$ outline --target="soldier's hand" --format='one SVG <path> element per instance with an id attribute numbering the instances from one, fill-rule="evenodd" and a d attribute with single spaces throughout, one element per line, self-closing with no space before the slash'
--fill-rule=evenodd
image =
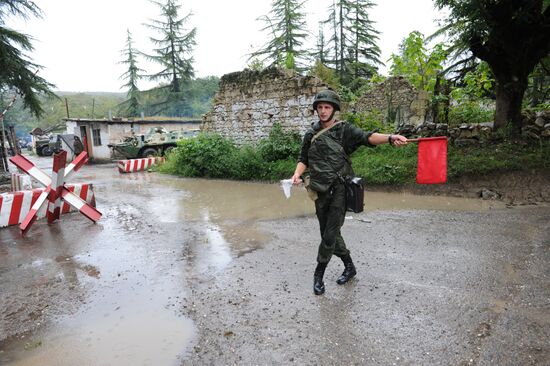
<path id="1" fill-rule="evenodd" d="M 298 185 L 298 184 L 302 183 L 302 179 L 301 179 L 299 174 L 294 174 L 291 179 L 292 180 L 292 184 L 294 185 Z"/>

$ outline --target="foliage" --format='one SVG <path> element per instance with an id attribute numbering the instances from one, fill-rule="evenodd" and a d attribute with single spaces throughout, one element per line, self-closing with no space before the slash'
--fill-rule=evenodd
<path id="1" fill-rule="evenodd" d="M 151 0 L 154 4 L 158 5 L 161 11 L 161 20 L 157 20 L 153 19 L 151 24 L 146 25 L 159 34 L 159 38 L 150 37 L 150 39 L 156 47 L 153 55 L 144 55 L 150 60 L 160 65 L 162 69 L 149 77 L 153 80 L 170 80 L 168 88 L 171 93 L 181 93 L 181 81 L 186 81 L 192 78 L 194 74 L 192 52 L 195 45 L 196 27 L 189 30 L 185 28 L 191 16 L 191 12 L 179 19 L 179 13 L 181 6 L 174 0 L 167 0 L 163 3 Z"/>
<path id="2" fill-rule="evenodd" d="M 317 60 L 314 65 L 309 71 L 309 75 L 318 77 L 320 80 L 333 90 L 338 90 L 340 86 L 337 75 L 334 70 L 326 66 L 319 60 Z"/>
<path id="3" fill-rule="evenodd" d="M 448 122 L 450 126 L 457 126 L 461 124 L 469 124 L 490 122 L 494 120 L 494 108 L 483 104 L 480 100 L 463 99 L 457 104 L 452 106 L 449 111 Z"/>
<path id="4" fill-rule="evenodd" d="M 174 153 L 170 157 L 175 159 L 177 171 L 174 173 L 190 177 L 225 178 L 231 175 L 233 163 L 233 158 L 236 153 L 237 149 L 231 141 L 215 134 L 200 134 L 196 137 L 179 141 Z"/>
<path id="5" fill-rule="evenodd" d="M 127 100 L 121 104 L 119 110 L 123 115 L 131 117 L 138 116 L 141 110 L 141 106 L 139 98 L 140 92 L 137 83 L 142 76 L 141 74 L 144 70 L 139 68 L 137 65 L 137 61 L 136 56 L 139 52 L 133 48 L 132 36 L 130 30 L 127 30 L 127 39 L 125 47 L 121 52 L 124 59 L 120 63 L 127 65 L 128 69 L 122 74 L 121 78 L 127 82 L 122 86 L 128 89 L 127 94 Z"/>
<path id="6" fill-rule="evenodd" d="M 180 141 L 174 153 L 168 157 L 168 162 L 161 168 L 162 172 L 192 177 L 226 178 L 241 180 L 259 179 L 266 180 L 276 180 L 290 176 L 294 170 L 298 153 L 300 148 L 300 137 L 293 133 L 284 133 L 277 123 L 272 129 L 268 137 L 260 141 L 257 146 L 245 145 L 237 148 L 232 141 L 217 134 L 201 134 L 196 138 Z"/>
<path id="7" fill-rule="evenodd" d="M 329 18 L 323 23 L 329 26 L 331 33 L 326 46 L 322 44 L 322 53 L 326 63 L 334 67 L 342 85 L 354 90 L 361 86 L 360 81 L 364 78 L 368 78 L 375 74 L 377 65 L 381 64 L 380 58 L 380 49 L 377 44 L 379 32 L 374 27 L 374 23 L 369 19 L 368 10 L 376 4 L 369 0 L 337 0 L 329 7 Z M 324 36 L 320 37 L 324 41 Z M 316 53 L 320 54 L 321 50 Z"/>
<path id="8" fill-rule="evenodd" d="M 195 78 L 182 83 L 182 93 L 170 93 L 162 87 L 140 92 L 140 98 L 145 116 L 150 116 L 161 115 L 175 117 L 199 117 L 210 110 L 212 98 L 218 89 L 219 78 L 214 76 Z M 171 99 L 170 95 L 174 96 Z M 159 105 L 163 106 L 160 109 Z"/>
<path id="9" fill-rule="evenodd" d="M 550 141 L 540 143 L 533 143 L 526 145 L 519 149 L 517 143 L 507 142 L 499 144 L 483 146 L 457 147 L 452 144 L 448 145 L 448 181 L 451 182 L 462 176 L 468 175 L 475 176 L 501 171 L 506 171 L 540 169 L 550 169 L 550 163 L 547 158 L 550 153 Z M 417 146 L 413 143 L 400 148 L 396 148 L 386 145 L 380 145 L 373 149 L 369 148 L 360 148 L 353 154 L 352 159 L 354 169 L 357 175 L 365 178 L 367 184 L 392 184 L 415 183 L 417 163 Z"/>
<path id="10" fill-rule="evenodd" d="M 451 0 L 436 0 L 435 3 L 440 9 L 447 8 L 451 11 L 445 22 L 444 28 L 450 30 L 462 44 L 467 45 L 474 56 L 488 63 L 495 77 L 496 83 L 496 100 L 495 129 L 504 128 L 510 121 L 514 127 L 515 134 L 519 134 L 521 130 L 521 106 L 523 97 L 527 87 L 528 77 L 540 60 L 547 56 L 550 51 L 550 7 L 546 6 L 542 0 L 503 1 L 475 0 L 459 1 Z"/>
<path id="11" fill-rule="evenodd" d="M 238 148 L 229 140 L 217 135 L 200 134 L 197 138 L 181 141 L 175 152 L 169 156 L 167 163 L 160 168 L 162 172 L 193 177 L 223 178 L 243 180 L 266 180 L 271 181 L 291 177 L 296 166 L 296 155 L 273 161 L 266 161 L 254 146 L 248 145 Z M 457 147 L 452 144 L 448 145 L 448 180 L 451 182 L 461 176 L 485 174 L 496 171 L 538 169 L 550 169 L 550 163 L 547 158 L 550 154 L 550 140 L 538 143 L 524 144 L 519 150 L 517 143 L 507 142 L 489 145 L 464 147 Z M 398 149 L 388 145 L 381 145 L 374 148 L 360 147 L 351 157 L 356 175 L 363 177 L 369 185 L 380 185 L 414 183 L 417 165 L 417 144 L 410 144 Z"/>
<path id="12" fill-rule="evenodd" d="M 40 103 L 40 94 L 55 96 L 51 90 L 54 86 L 38 75 L 37 71 L 43 67 L 32 62 L 27 54 L 34 50 L 29 36 L 11 29 L 5 25 L 6 18 L 11 15 L 27 19 L 31 16 L 41 17 L 41 10 L 33 1 L 21 0 L 2 0 L 0 4 L 0 110 L 4 108 L 9 102 L 12 98 L 11 94 L 18 93 L 22 98 L 24 108 L 29 109 L 32 114 L 38 117 L 42 115 L 44 111 Z"/>
<path id="13" fill-rule="evenodd" d="M 381 145 L 374 148 L 363 147 L 357 150 L 351 157 L 355 173 L 365 179 L 368 184 L 387 184 L 410 183 L 414 181 L 416 166 L 416 146 L 412 144 L 399 148 L 395 148 L 388 145 Z"/>
<path id="14" fill-rule="evenodd" d="M 540 110 L 545 109 L 550 109 L 547 104 L 550 104 L 550 55 L 541 60 L 529 77 L 529 83 L 525 97 L 529 107 Z"/>
<path id="15" fill-rule="evenodd" d="M 260 49 L 252 53 L 248 60 L 260 57 L 260 62 L 268 62 L 268 66 L 277 66 L 289 69 L 300 69 L 302 61 L 306 57 L 306 52 L 302 47 L 307 34 L 304 30 L 306 25 L 305 14 L 301 11 L 304 3 L 296 0 L 274 0 L 272 4 L 272 8 L 269 14 L 259 18 L 263 20 L 266 25 L 261 31 L 268 31 L 270 35 L 265 45 Z"/>
<path id="16" fill-rule="evenodd" d="M 493 96 L 494 84 L 494 80 L 492 77 L 492 73 L 486 62 L 480 62 L 474 70 L 465 73 L 463 86 L 455 88 L 451 91 L 450 96 L 453 102 L 450 106 L 448 116 L 448 123 L 452 126 L 463 124 L 490 122 L 494 120 L 494 101 L 489 98 Z"/>
<path id="17" fill-rule="evenodd" d="M 357 113 L 349 112 L 344 114 L 343 119 L 366 131 L 376 131 L 382 133 L 389 133 L 393 132 L 393 127 L 383 123 L 383 117 L 381 111 L 377 110 L 375 110 L 368 112 Z"/>
<path id="18" fill-rule="evenodd" d="M 409 35 L 400 45 L 400 55 L 392 54 L 390 58 L 392 63 L 390 70 L 390 75 L 403 75 L 418 89 L 433 92 L 437 74 L 443 70 L 443 63 L 447 56 L 447 52 L 442 44 L 437 44 L 430 52 L 426 48 L 426 41 L 423 35 L 417 31 L 412 31 Z"/>
<path id="19" fill-rule="evenodd" d="M 247 66 L 250 70 L 259 72 L 265 69 L 266 68 L 263 62 L 257 58 L 255 58 L 250 60 Z"/>
<path id="20" fill-rule="evenodd" d="M 464 77 L 464 83 L 463 92 L 471 99 L 480 99 L 494 96 L 494 90 L 495 82 L 493 74 L 489 66 L 486 62 L 480 62 L 474 70 L 466 73 Z"/>
<path id="21" fill-rule="evenodd" d="M 550 142 L 545 142 L 528 144 L 519 149 L 517 143 L 513 142 L 505 142 L 500 144 L 484 146 L 472 148 L 449 146 L 448 159 L 448 175 L 450 179 L 466 175 L 470 175 L 475 176 L 498 171 L 518 171 L 534 169 L 546 169 L 550 168 L 550 163 L 547 158 L 550 153 Z"/>
<path id="22" fill-rule="evenodd" d="M 268 138 L 261 140 L 258 145 L 258 151 L 260 156 L 266 161 L 270 162 L 272 161 L 283 160 L 290 156 L 298 156 L 301 144 L 301 137 L 296 133 L 285 133 L 279 123 L 275 123 L 269 133 Z"/>

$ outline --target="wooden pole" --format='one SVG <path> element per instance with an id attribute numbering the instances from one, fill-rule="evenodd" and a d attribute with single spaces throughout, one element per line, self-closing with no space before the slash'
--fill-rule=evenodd
<path id="1" fill-rule="evenodd" d="M 1 140 L 2 146 L 1 150 L 2 154 L 2 159 L 3 167 L 5 172 L 8 172 L 9 168 L 8 170 L 7 155 L 5 145 L 6 141 L 5 137 L 4 118 L 5 113 L 12 107 L 16 99 L 15 95 L 13 98 L 6 108 L 0 115 L 0 119 L 2 130 L 2 142 Z"/>

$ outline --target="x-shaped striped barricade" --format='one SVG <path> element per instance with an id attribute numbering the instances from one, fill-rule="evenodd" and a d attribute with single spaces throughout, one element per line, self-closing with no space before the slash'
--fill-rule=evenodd
<path id="1" fill-rule="evenodd" d="M 94 222 L 98 221 L 102 215 L 100 212 L 76 195 L 68 190 L 64 183 L 87 162 L 87 152 L 80 153 L 71 163 L 66 166 L 66 159 L 67 155 L 66 151 L 61 150 L 61 152 L 54 155 L 54 159 L 52 173 L 51 177 L 29 160 L 20 154 L 10 158 L 12 163 L 46 187 L 44 191 L 35 202 L 20 226 L 23 235 L 26 233 L 36 219 L 36 214 L 48 199 L 47 219 L 50 224 L 60 217 L 61 200 L 63 200 L 72 206 L 89 219 Z"/>

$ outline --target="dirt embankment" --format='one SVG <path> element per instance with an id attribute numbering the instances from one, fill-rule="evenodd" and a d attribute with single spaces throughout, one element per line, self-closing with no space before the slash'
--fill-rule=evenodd
<path id="1" fill-rule="evenodd" d="M 412 184 L 393 186 L 371 186 L 366 188 L 367 190 L 378 191 L 382 190 L 391 192 L 398 191 L 404 191 L 416 194 L 439 195 L 448 195 L 460 197 L 471 198 L 495 199 L 503 201 L 508 204 L 517 205 L 530 204 L 542 202 L 550 202 L 550 169 L 539 169 L 541 170 L 499 172 L 477 176 L 465 176 L 449 182 L 443 185 L 422 185 Z"/>

